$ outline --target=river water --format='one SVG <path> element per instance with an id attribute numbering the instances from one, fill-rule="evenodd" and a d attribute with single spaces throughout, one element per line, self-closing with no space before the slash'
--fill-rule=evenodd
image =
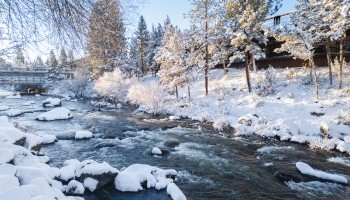
<path id="1" fill-rule="evenodd" d="M 206 125 L 192 120 L 180 120 L 172 121 L 166 120 L 166 116 L 155 116 L 136 112 L 134 106 L 124 106 L 120 109 L 99 109 L 92 106 L 89 101 L 78 100 L 78 102 L 63 101 L 63 106 L 73 110 L 73 119 L 48 122 L 41 122 L 33 119 L 41 112 L 28 112 L 19 116 L 10 118 L 23 129 L 38 134 L 53 134 L 57 136 L 58 142 L 44 146 L 41 152 L 49 156 L 51 166 L 61 167 L 64 160 L 75 158 L 79 160 L 92 159 L 100 162 L 107 161 L 111 166 L 121 169 L 135 163 L 154 165 L 166 169 L 174 169 L 178 171 L 176 183 L 188 199 L 340 199 L 350 199 L 350 187 L 339 184 L 315 181 L 309 182 L 282 182 L 273 175 L 278 171 L 288 172 L 299 175 L 294 164 L 299 161 L 305 162 L 315 168 L 329 172 L 341 174 L 350 180 L 350 166 L 330 162 L 326 159 L 337 157 L 350 163 L 348 155 L 335 152 L 328 152 L 320 150 L 312 150 L 305 145 L 289 143 L 255 137 L 233 137 L 228 132 L 221 133 L 212 129 L 210 125 Z M 87 194 L 84 198 L 89 200 L 150 199 L 170 199 L 165 190 L 157 191 L 153 189 L 149 189 L 136 193 L 121 193 L 111 186 L 91 194 Z M 0 106 L 5 105 L 25 111 L 37 111 L 42 109 L 41 103 L 46 97 L 23 96 L 22 99 L 10 99 L 0 98 Z M 94 138 L 87 140 L 74 140 L 74 134 L 76 130 L 92 130 Z M 164 156 L 151 156 L 151 149 L 156 146 L 165 151 Z M 36 103 L 30 106 L 21 106 L 26 101 L 35 101 Z"/>

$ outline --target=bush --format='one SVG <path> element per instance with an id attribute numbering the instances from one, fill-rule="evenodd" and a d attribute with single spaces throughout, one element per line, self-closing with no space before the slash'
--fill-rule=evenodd
<path id="1" fill-rule="evenodd" d="M 162 87 L 158 82 L 159 81 L 150 81 L 146 83 L 137 83 L 132 85 L 129 89 L 127 94 L 127 98 L 130 103 L 139 105 L 141 110 L 143 110 L 149 113 L 158 114 L 163 110 L 162 107 L 163 98 L 165 95 L 164 91 Z"/>
<path id="2" fill-rule="evenodd" d="M 262 97 L 273 95 L 276 93 L 275 84 L 276 86 L 276 72 L 275 70 L 271 65 L 266 71 L 258 75 L 257 94 L 260 96 L 264 96 Z"/>
<path id="3" fill-rule="evenodd" d="M 104 73 L 104 75 L 97 80 L 95 84 L 94 89 L 101 95 L 113 101 L 124 101 L 128 100 L 126 98 L 130 85 L 136 83 L 136 79 L 134 78 L 124 78 L 124 77 L 120 69 L 116 68 L 113 72 Z"/>

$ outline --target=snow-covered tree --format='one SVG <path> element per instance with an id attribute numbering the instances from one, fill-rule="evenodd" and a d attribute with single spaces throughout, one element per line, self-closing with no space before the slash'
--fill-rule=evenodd
<path id="1" fill-rule="evenodd" d="M 89 61 L 93 68 L 93 78 L 96 78 L 103 74 L 103 72 L 109 71 L 110 73 L 114 69 L 117 57 L 117 55 L 124 54 L 125 49 L 126 45 L 126 40 L 124 36 L 125 30 L 122 18 L 119 2 L 112 0 L 99 0 L 95 4 L 90 21 L 88 37 L 88 41 Z"/>
<path id="2" fill-rule="evenodd" d="M 158 65 L 155 61 L 154 57 L 157 52 L 162 45 L 162 41 L 164 33 L 162 27 L 159 23 L 157 27 L 152 26 L 152 31 L 150 34 L 150 36 L 148 44 L 147 54 L 146 59 L 147 57 L 147 63 L 149 67 L 149 68 L 154 72 L 155 76 L 158 70 Z"/>
<path id="3" fill-rule="evenodd" d="M 160 54 L 157 58 L 157 62 L 161 64 L 159 72 L 160 79 L 163 83 L 172 88 L 175 87 L 176 96 L 178 99 L 178 87 L 185 83 L 189 83 L 189 78 L 187 72 L 189 66 L 187 62 L 188 57 L 186 45 L 186 41 L 181 31 L 171 26 L 166 29 L 163 40 L 163 46 L 160 50 Z"/>
<path id="4" fill-rule="evenodd" d="M 65 50 L 63 47 L 60 52 L 59 59 L 59 64 L 63 66 L 66 66 L 68 61 L 67 55 Z"/>
<path id="5" fill-rule="evenodd" d="M 251 52 L 256 52 L 260 51 L 259 42 L 266 41 L 263 32 L 263 23 L 272 6 L 274 2 L 273 0 L 260 1 L 254 0 L 227 0 L 225 3 L 226 13 L 226 17 L 230 20 L 229 25 L 229 29 L 231 37 L 231 44 L 235 47 L 240 48 L 245 54 L 245 58 L 246 78 L 249 92 L 251 92 L 251 87 L 249 69 L 249 60 L 254 59 L 250 57 L 252 56 Z"/>
<path id="6" fill-rule="evenodd" d="M 147 49 L 149 40 L 149 31 L 148 31 L 146 22 L 143 16 L 141 14 L 137 29 L 135 32 L 135 34 L 137 41 L 137 46 L 138 60 L 140 64 L 142 74 L 144 74 L 147 66 L 146 57 L 147 53 Z"/>
<path id="7" fill-rule="evenodd" d="M 22 67 L 25 63 L 25 59 L 22 48 L 19 46 L 17 46 L 15 52 L 16 53 L 15 58 L 15 63 L 16 67 Z"/>
<path id="8" fill-rule="evenodd" d="M 321 23 L 319 18 L 313 18 L 311 21 L 308 17 L 309 11 L 311 9 L 309 2 L 304 1 L 300 1 L 296 7 L 297 11 L 290 15 L 290 19 L 288 23 L 283 25 L 278 26 L 273 29 L 273 33 L 277 40 L 282 41 L 286 41 L 280 46 L 282 47 L 275 50 L 277 52 L 289 52 L 293 56 L 300 59 L 307 61 L 311 69 L 312 75 L 314 80 L 316 99 L 318 102 L 319 98 L 318 85 L 317 76 L 315 68 L 318 67 L 315 65 L 314 58 L 315 48 L 321 43 L 327 33 L 328 29 L 318 29 Z"/>
<path id="9" fill-rule="evenodd" d="M 73 62 L 75 58 L 74 57 L 73 51 L 71 50 L 68 51 L 68 55 L 67 59 L 69 63 Z"/>

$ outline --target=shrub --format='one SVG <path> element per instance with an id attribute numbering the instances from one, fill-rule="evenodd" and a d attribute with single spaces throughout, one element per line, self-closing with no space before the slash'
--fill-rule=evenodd
<path id="1" fill-rule="evenodd" d="M 137 83 L 132 85 L 129 89 L 127 94 L 127 98 L 130 103 L 139 105 L 141 110 L 143 110 L 149 113 L 158 114 L 163 110 L 162 107 L 163 98 L 165 93 L 163 87 L 157 82 L 159 81 L 150 81 L 146 83 Z"/>
<path id="2" fill-rule="evenodd" d="M 258 75 L 257 94 L 260 96 L 267 96 L 274 95 L 276 92 L 276 87 L 275 89 L 276 81 L 276 72 L 275 70 L 271 65 L 266 71 Z"/>

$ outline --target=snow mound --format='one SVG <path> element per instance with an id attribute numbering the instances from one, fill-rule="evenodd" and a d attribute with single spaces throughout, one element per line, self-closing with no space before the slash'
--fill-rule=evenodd
<path id="1" fill-rule="evenodd" d="M 45 144 L 51 144 L 57 141 L 57 137 L 54 135 L 48 134 L 46 134 L 42 136 L 42 143 Z"/>
<path id="2" fill-rule="evenodd" d="M 169 116 L 169 120 L 179 120 L 181 118 L 178 116 Z"/>
<path id="3" fill-rule="evenodd" d="M 128 167 L 122 171 L 118 173 L 117 177 L 115 179 L 115 185 L 117 190 L 124 192 L 136 192 L 145 189 L 141 185 L 141 183 L 145 182 L 147 183 L 146 187 L 149 188 L 153 187 L 158 190 L 166 188 L 169 184 L 173 182 L 172 176 L 177 176 L 177 172 L 174 170 L 163 170 L 159 168 L 153 166 L 141 164 L 135 164 Z"/>
<path id="4" fill-rule="evenodd" d="M 312 176 L 326 180 L 347 184 L 348 182 L 346 178 L 342 176 L 334 174 L 327 173 L 319 170 L 316 170 L 311 167 L 307 164 L 302 162 L 298 162 L 297 161 L 296 166 L 301 173 L 307 175 Z"/>
<path id="5" fill-rule="evenodd" d="M 76 131 L 75 138 L 76 139 L 85 139 L 92 138 L 92 134 L 93 136 L 92 132 L 88 131 Z"/>
<path id="6" fill-rule="evenodd" d="M 82 176 L 84 174 L 95 175 L 99 175 L 107 173 L 117 173 L 120 171 L 115 168 L 111 167 L 108 163 L 104 162 L 102 163 L 97 163 L 96 161 L 90 160 L 84 160 L 86 161 L 82 161 L 77 167 L 75 175 L 78 177 Z"/>
<path id="7" fill-rule="evenodd" d="M 152 150 L 152 154 L 158 155 L 162 155 L 162 151 L 157 147 L 154 147 Z"/>
<path id="8" fill-rule="evenodd" d="M 50 97 L 46 99 L 42 102 L 44 107 L 60 107 L 61 105 L 61 100 L 58 98 L 54 98 Z"/>
<path id="9" fill-rule="evenodd" d="M 58 120 L 69 119 L 73 117 L 71 111 L 63 107 L 58 107 L 60 108 L 55 108 L 49 111 L 39 115 L 36 119 L 42 121 L 49 121 Z"/>
<path id="10" fill-rule="evenodd" d="M 79 182 L 75 180 L 73 180 L 69 182 L 67 187 L 66 189 L 66 193 L 70 194 L 74 194 L 78 195 L 80 194 L 84 194 L 85 190 L 85 189 L 82 183 Z"/>
<path id="11" fill-rule="evenodd" d="M 15 143 L 19 141 L 24 138 L 25 138 L 25 133 L 14 127 L 13 124 L 8 121 L 8 117 L 6 116 L 0 116 L 0 125 L 1 129 L 0 134 L 0 142 L 6 142 Z"/>
<path id="12" fill-rule="evenodd" d="M 182 191 L 180 190 L 176 184 L 172 183 L 170 183 L 167 187 L 167 194 L 169 194 L 173 200 L 186 200 L 186 198 Z"/>
<path id="13" fill-rule="evenodd" d="M 7 163 L 8 163 L 12 160 L 13 160 L 15 155 L 11 149 L 5 148 L 1 148 L 0 151 L 0 165 Z"/>

